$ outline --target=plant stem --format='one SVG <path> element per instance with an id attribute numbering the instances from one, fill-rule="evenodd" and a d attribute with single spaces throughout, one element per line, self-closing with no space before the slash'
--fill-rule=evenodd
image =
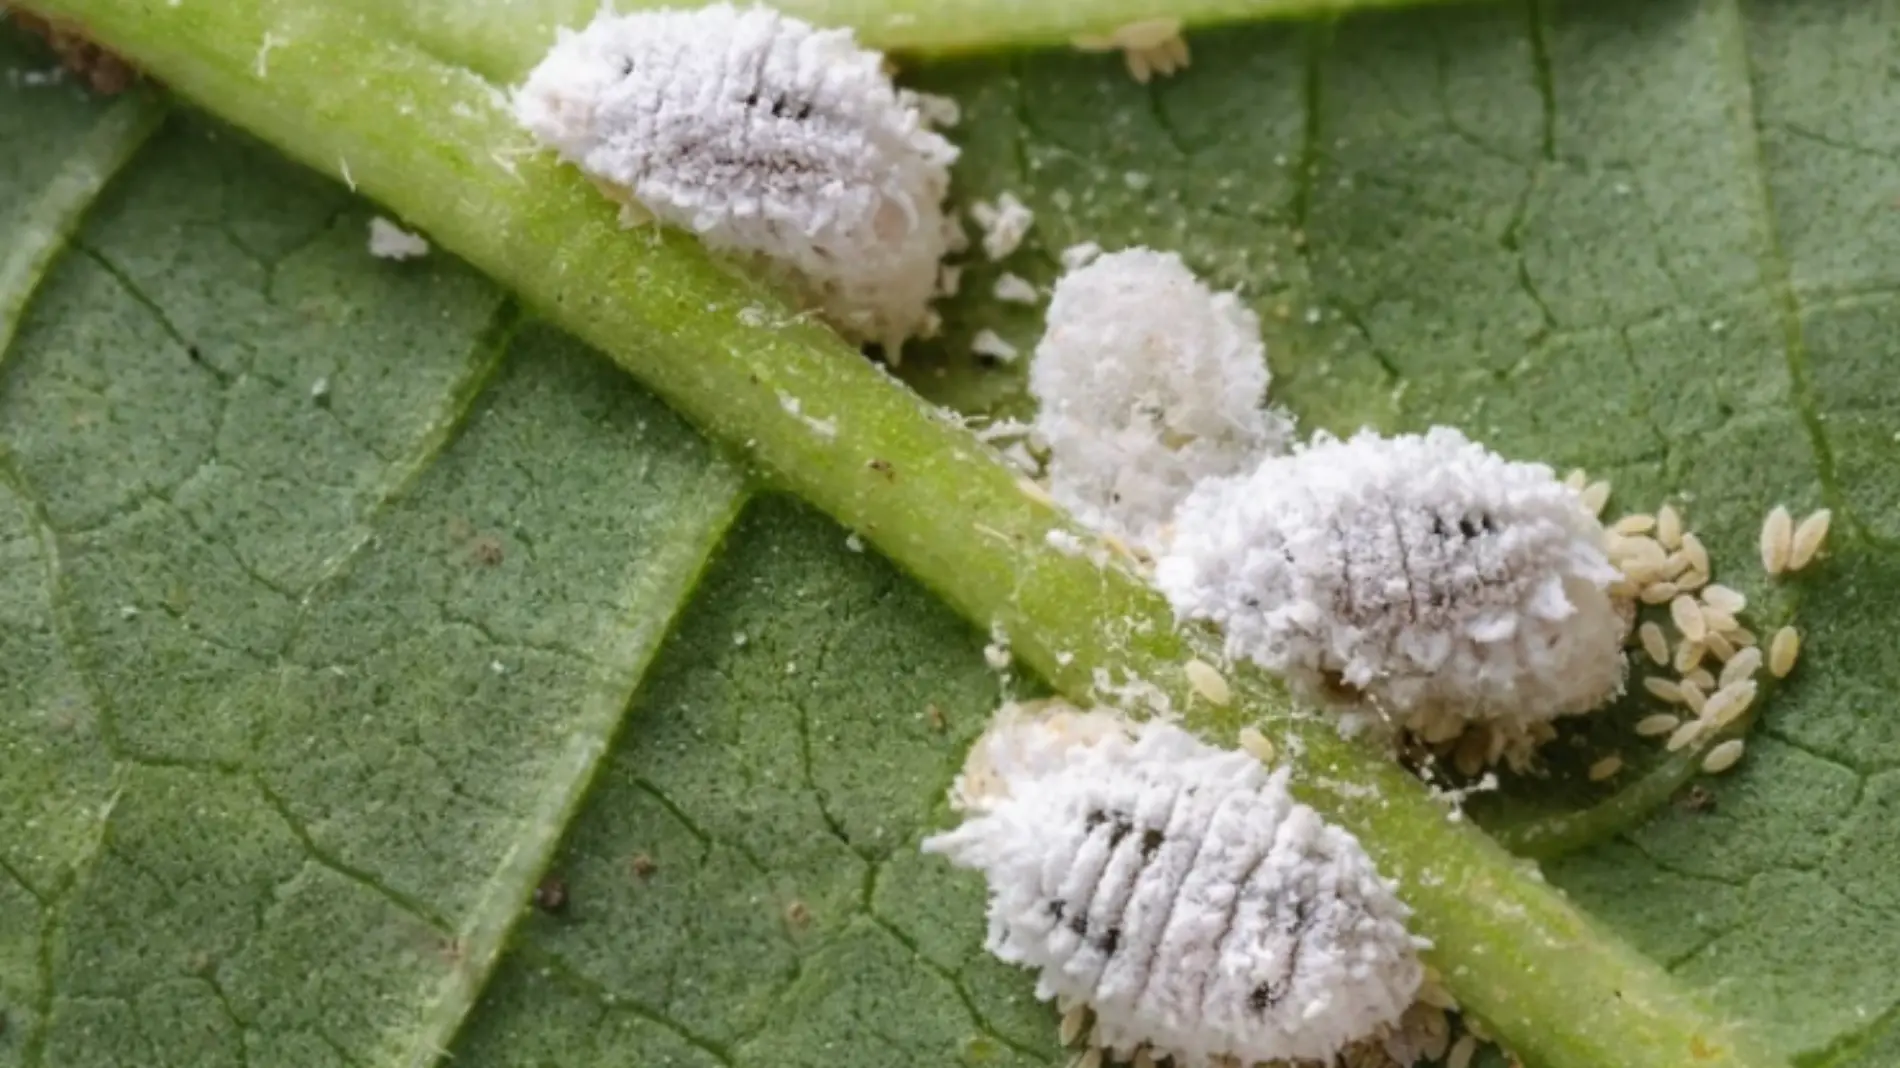
<path id="1" fill-rule="evenodd" d="M 1252 20 L 1287 19 L 1420 3 L 1414 0 L 1119 0 L 778 0 L 770 6 L 818 25 L 854 27 L 866 45 L 907 55 L 937 57 L 1000 49 L 1066 45 L 1079 36 L 1105 36 L 1119 27 L 1165 14 L 1193 27 Z M 561 27 L 576 28 L 590 21 L 601 7 L 596 0 L 338 0 L 379 21 L 415 46 L 501 82 L 516 79 L 538 60 Z M 625 0 L 613 6 L 620 11 L 698 5 L 704 0 Z"/>
<path id="2" fill-rule="evenodd" d="M 690 237 L 617 226 L 615 208 L 578 176 L 531 149 L 490 82 L 395 40 L 367 32 L 364 17 L 316 0 L 32 0 L 34 8 L 69 19 L 179 90 L 311 165 L 350 180 L 604 352 L 699 425 L 868 540 L 979 625 L 1005 631 L 1016 655 L 1072 699 L 1089 704 L 1129 683 L 1227 740 L 1240 722 L 1259 722 L 1295 759 L 1305 800 L 1356 833 L 1416 912 L 1415 928 L 1437 942 L 1430 958 L 1464 1006 L 1532 1064 L 1547 1068 L 1762 1068 L 1781 1063 L 1747 1049 L 1654 964 L 1602 931 L 1483 835 L 1457 821 L 1384 756 L 1341 741 L 1328 720 L 1297 715 L 1279 687 L 1255 672 L 1237 672 L 1235 708 L 1195 706 L 1181 668 L 1188 657 L 1216 658 L 1206 634 L 1176 632 L 1165 602 L 1133 571 L 1055 550 L 1044 536 L 1065 524 L 969 433 L 822 328 L 789 314 L 769 290 L 712 261 Z"/>

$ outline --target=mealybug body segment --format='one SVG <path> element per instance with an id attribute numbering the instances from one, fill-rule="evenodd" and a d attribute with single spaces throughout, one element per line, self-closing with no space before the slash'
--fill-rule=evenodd
<path id="1" fill-rule="evenodd" d="M 766 8 L 717 3 L 697 10 L 655 10 L 623 15 L 604 12 L 580 32 L 566 32 L 514 96 L 516 117 L 529 131 L 591 177 L 625 194 L 658 220 L 690 230 L 714 249 L 758 256 L 821 306 L 826 318 L 853 340 L 881 342 L 889 348 L 928 329 L 940 262 L 952 238 L 941 208 L 957 149 L 931 129 L 919 96 L 894 88 L 879 54 L 858 47 L 849 29 L 822 30 Z"/>
<path id="2" fill-rule="evenodd" d="M 1364 701 L 1435 741 L 1446 720 L 1483 721 L 1498 729 L 1526 731 L 1550 718 L 1591 710 L 1621 691 L 1625 669 L 1622 647 L 1632 612 L 1609 593 L 1621 574 L 1604 555 L 1604 530 L 1575 492 L 1541 465 L 1508 462 L 1447 427 L 1386 439 L 1368 431 L 1345 441 L 1322 436 L 1293 455 L 1267 459 L 1251 474 L 1202 483 L 1177 512 L 1173 542 L 1157 563 L 1157 581 L 1181 618 L 1217 622 L 1225 631 L 1229 655 L 1251 659 L 1316 696 Z"/>
<path id="3" fill-rule="evenodd" d="M 1217 749 L 1166 723 L 1133 724 L 1109 714 L 1062 712 L 1043 718 L 1013 717 L 1006 712 L 978 746 L 953 798 L 968 814 L 963 826 L 925 841 L 924 849 L 984 873 L 990 888 L 988 949 L 1001 959 L 1038 970 L 1038 996 L 1087 1003 L 1097 1015 L 1093 1042 L 1125 1059 L 1142 1050 L 1190 1068 L 1232 1056 L 1244 1062 L 1324 1058 L 1393 1027 L 1413 1000 L 1424 974 L 1404 921 L 1409 914 L 1351 835 L 1290 798 L 1286 771 L 1270 772 L 1248 753 Z"/>

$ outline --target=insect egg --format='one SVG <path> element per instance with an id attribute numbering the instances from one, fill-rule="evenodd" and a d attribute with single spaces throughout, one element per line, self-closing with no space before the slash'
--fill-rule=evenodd
<path id="1" fill-rule="evenodd" d="M 1661 666 L 1669 664 L 1670 654 L 1667 639 L 1658 625 L 1652 622 L 1645 622 L 1638 628 L 1644 650 L 1654 664 Z"/>
<path id="2" fill-rule="evenodd" d="M 1348 1045 L 1394 1027 L 1417 994 L 1424 974 L 1403 906 L 1352 836 L 1290 798 L 1287 771 L 1270 772 L 1248 753 L 1213 748 L 1169 723 L 1132 723 L 1113 714 L 1060 711 L 1051 716 L 1004 715 L 977 744 L 970 761 L 988 788 L 972 789 L 969 766 L 952 799 L 966 814 L 962 826 L 924 841 L 924 850 L 985 874 L 989 889 L 987 949 L 1001 959 L 1037 970 L 1037 996 L 1093 1010 L 1093 1045 L 1124 1061 L 1143 1051 L 1186 1068 L 1205 1068 L 1219 1061 L 1329 1060 Z"/>
<path id="3" fill-rule="evenodd" d="M 1730 739 L 1717 745 L 1705 756 L 1702 766 L 1704 771 L 1711 774 L 1719 774 L 1735 766 L 1745 753 L 1745 742 L 1740 739 Z"/>
<path id="4" fill-rule="evenodd" d="M 1826 539 L 1831 523 L 1831 509 L 1821 509 L 1804 519 L 1793 529 L 1786 570 L 1797 571 L 1805 568 L 1819 551 Z"/>
<path id="5" fill-rule="evenodd" d="M 1230 685 L 1217 668 L 1199 659 L 1190 659 L 1184 666 L 1184 671 L 1191 687 L 1198 695 L 1216 706 L 1225 706 L 1231 702 L 1232 694 Z"/>
<path id="6" fill-rule="evenodd" d="M 1760 552 L 1764 570 L 1771 575 L 1778 575 L 1787 568 L 1793 547 L 1793 523 L 1792 516 L 1785 507 L 1777 505 L 1765 518 L 1760 535 Z"/>
<path id="7" fill-rule="evenodd" d="M 1793 669 L 1800 650 L 1800 634 L 1791 626 L 1784 626 L 1777 631 L 1771 641 L 1769 657 L 1770 673 L 1777 678 L 1786 677 Z"/>
<path id="8" fill-rule="evenodd" d="M 1673 733 L 1679 727 L 1681 722 L 1678 717 L 1667 713 L 1655 713 L 1645 717 L 1636 724 L 1635 730 L 1638 735 L 1644 737 L 1659 737 Z"/>

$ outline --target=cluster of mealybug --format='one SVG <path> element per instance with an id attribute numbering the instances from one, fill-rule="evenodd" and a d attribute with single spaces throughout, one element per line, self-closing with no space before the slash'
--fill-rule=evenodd
<path id="1" fill-rule="evenodd" d="M 1269 379 L 1258 319 L 1233 293 L 1213 293 L 1173 254 L 1138 248 L 1103 255 L 1061 276 L 1048 309 L 1047 325 L 1030 370 L 1029 387 L 1039 404 L 1034 431 L 1048 446 L 1049 493 L 1090 527 L 1152 547 L 1177 505 L 1199 481 L 1248 469 L 1264 454 L 1284 448 L 1292 435 L 1289 420 L 1262 407 Z"/>
<path id="2" fill-rule="evenodd" d="M 620 192 L 660 221 L 690 230 L 716 250 L 755 257 L 822 309 L 828 321 L 853 340 L 878 342 L 894 353 L 903 340 L 929 331 L 939 266 L 953 236 L 941 208 L 957 149 L 931 129 L 919 96 L 895 88 L 878 53 L 859 48 L 850 30 L 820 29 L 763 7 L 740 8 L 720 3 L 694 10 L 655 10 L 621 16 L 603 12 L 581 32 L 565 32 L 515 95 L 516 117 L 529 131 L 597 181 Z"/>
<path id="3" fill-rule="evenodd" d="M 1366 431 L 1346 441 L 1322 436 L 1292 455 L 1267 460 L 1249 475 L 1203 482 L 1177 512 L 1174 539 L 1157 564 L 1157 582 L 1182 619 L 1213 621 L 1225 631 L 1228 652 L 1286 677 L 1311 695 L 1367 702 L 1412 727 L 1446 718 L 1503 725 L 1536 723 L 1597 708 L 1622 690 L 1631 606 L 1610 593 L 1622 574 L 1606 557 L 1602 527 L 1573 490 L 1542 465 L 1509 462 L 1447 427 L 1388 439 Z"/>
<path id="4" fill-rule="evenodd" d="M 1290 798 L 1285 771 L 1271 773 L 1247 752 L 1214 749 L 1171 724 L 1130 722 L 1114 714 L 1065 711 L 1035 717 L 1006 710 L 976 748 L 951 797 L 967 816 L 962 826 L 927 840 L 923 849 L 984 873 L 990 889 L 988 949 L 1001 959 L 1038 970 L 1037 996 L 1086 1003 L 1096 1012 L 1094 1043 L 1118 1057 L 1170 1058 L 1185 1068 L 1235 1057 L 1243 1062 L 1332 1058 L 1344 1048 L 1395 1026 L 1419 989 L 1423 973 L 1402 905 L 1351 835 Z"/>

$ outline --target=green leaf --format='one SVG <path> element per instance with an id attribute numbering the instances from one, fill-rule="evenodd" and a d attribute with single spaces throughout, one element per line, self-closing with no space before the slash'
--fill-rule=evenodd
<path id="1" fill-rule="evenodd" d="M 7 741 L 0 751 L 0 837 L 2 1064 L 425 1062 L 454 1032 L 581 797 L 672 615 L 740 505 L 744 486 L 733 467 L 612 369 L 540 329 L 517 337 L 518 313 L 489 285 L 444 256 L 404 268 L 370 261 L 363 247 L 367 209 L 337 186 L 279 163 L 226 131 L 180 122 L 145 148 L 47 276 L 8 354 L 0 400 L 0 612 Z M 135 149 L 151 105 L 136 98 L 94 115 L 67 89 L 8 91 L 7 121 L 32 125 L 55 169 L 12 182 L 13 233 L 60 229 L 72 181 Z M 37 70 L 46 59 L 14 49 L 10 61 Z"/>
<path id="2" fill-rule="evenodd" d="M 184 13 L 109 0 L 74 0 L 95 31 L 187 90 L 277 138 L 282 148 L 361 183 L 604 350 L 663 397 L 930 584 L 967 618 L 1008 634 L 1018 660 L 1079 701 L 1137 683 L 1189 713 L 1189 723 L 1228 737 L 1243 718 L 1283 733 L 1301 796 L 1358 835 L 1384 871 L 1405 882 L 1415 931 L 1435 942 L 1430 957 L 1466 1011 L 1546 1068 L 1664 1068 L 1689 1055 L 1715 1066 L 1765 1063 L 1765 1056 L 1625 944 L 1607 935 L 1468 825 L 1446 820 L 1439 804 L 1379 752 L 1342 740 L 1325 720 L 1298 714 L 1276 682 L 1242 670 L 1231 709 L 1194 709 L 1184 661 L 1217 655 L 1205 631 L 1174 632 L 1159 596 L 1135 573 L 1055 550 L 1044 535 L 1067 524 L 980 444 L 819 328 L 801 324 L 756 283 L 747 283 L 678 233 L 631 240 L 592 187 L 525 147 L 494 86 L 399 41 L 373 38 L 362 16 L 273 0 L 256 0 Z"/>
<path id="3" fill-rule="evenodd" d="M 427 1062 L 484 980 L 490 985 L 456 1058 L 499 1063 L 1048 1061 L 1051 1023 L 1022 978 L 974 952 L 979 889 L 914 857 L 952 766 L 995 695 L 974 635 L 891 570 L 844 547 L 844 533 L 777 501 L 756 506 L 634 704 L 629 728 L 557 860 L 575 899 L 566 918 L 532 916 L 518 953 L 489 981 L 492 956 L 666 625 L 742 496 L 732 473 L 662 410 L 547 334 L 513 337 L 514 315 L 492 291 L 438 258 L 397 268 L 361 256 L 363 207 L 201 127 L 172 125 L 101 205 L 35 300 L 0 381 L 14 520 L 3 532 L 7 610 L 6 708 L 40 730 L 8 750 L 0 985 L 12 1021 L 0 1049 L 29 1063 Z M 1111 61 L 1053 56 L 931 73 L 972 105 L 967 189 L 1010 186 L 1038 202 L 1044 258 L 1072 238 L 1155 240 L 1287 313 L 1272 340 L 1283 393 L 1316 423 L 1459 421 L 1510 449 L 1614 473 L 1632 505 L 1681 489 L 1725 564 L 1742 568 L 1765 499 L 1832 503 L 1856 519 L 1800 609 L 1812 657 L 1714 815 L 1681 813 L 1552 871 L 1656 953 L 1699 979 L 1776 1045 L 1821 1063 L 1879 1065 L 1892 1004 L 1883 866 L 1879 655 L 1882 524 L 1877 354 L 1880 280 L 1777 250 L 1784 204 L 1869 182 L 1815 182 L 1816 152 L 1755 153 L 1754 108 L 1793 85 L 1828 101 L 1847 91 L 1789 71 L 1880 71 L 1879 37 L 1840 14 L 1793 27 L 1789 10 L 1621 12 L 1548 25 L 1514 9 L 1349 22 L 1337 40 L 1303 28 L 1196 38 L 1197 69 L 1152 92 L 1126 84 Z M 93 113 L 46 90 L 7 99 L 44 148 L 10 167 L 81 157 Z M 1009 397 L 999 375 L 933 374 L 916 380 L 960 396 Z M 1850 439 L 1810 466 L 1800 450 L 1835 409 Z M 56 200 L 29 170 L 8 205 Z M 1837 352 L 1833 409 L 1811 352 Z M 1741 66 L 1783 41 L 1793 57 Z"/>

